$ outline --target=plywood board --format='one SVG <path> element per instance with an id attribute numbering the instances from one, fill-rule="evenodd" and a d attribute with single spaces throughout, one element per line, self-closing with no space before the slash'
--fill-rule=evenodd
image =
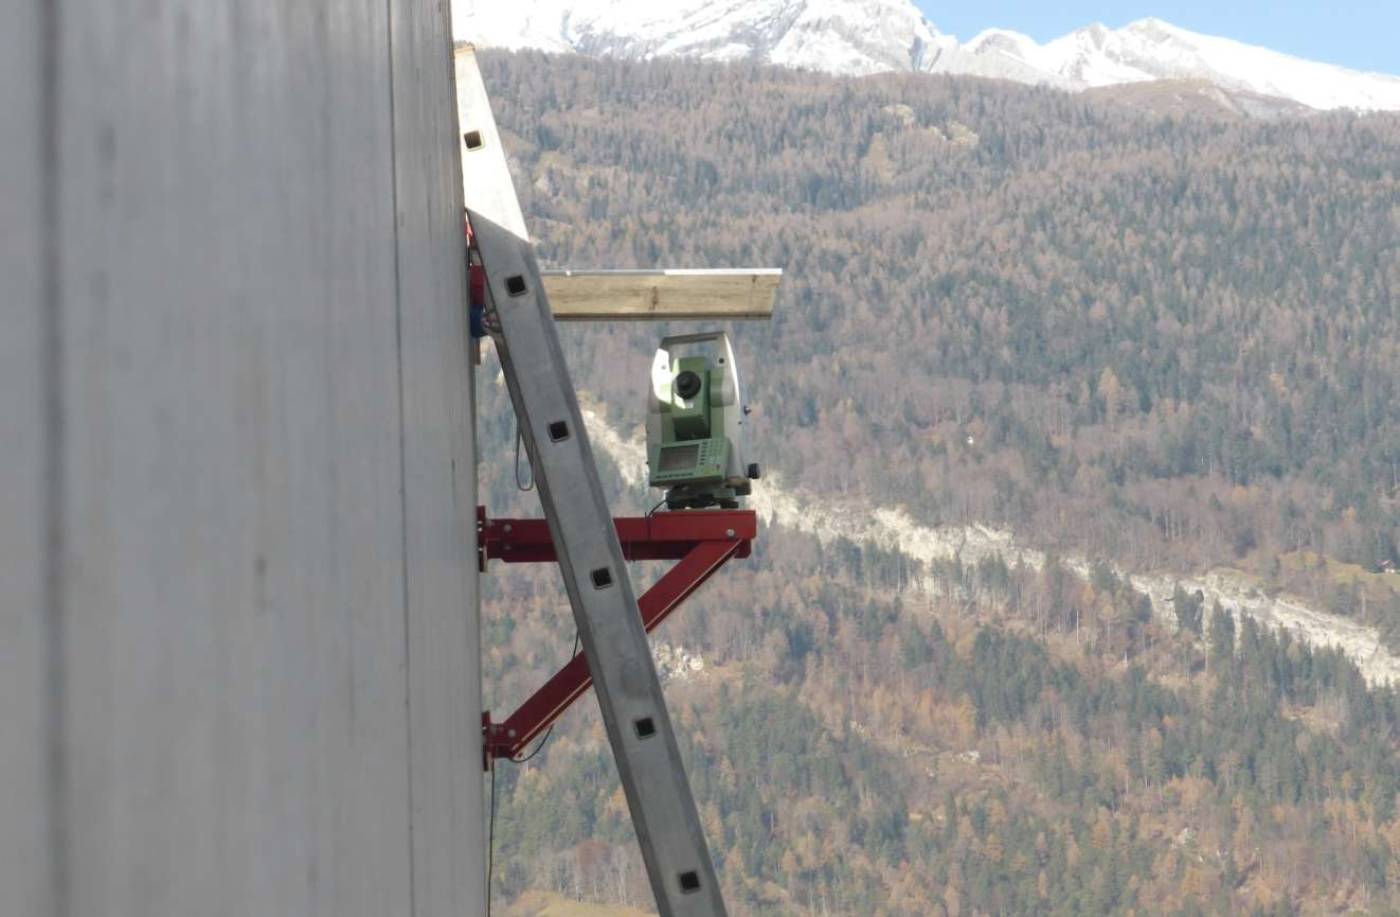
<path id="1" fill-rule="evenodd" d="M 676 320 L 766 320 L 772 317 L 777 288 L 783 273 L 780 269 L 754 269 L 672 270 L 569 270 L 545 272 L 545 287 L 557 321 Z"/>

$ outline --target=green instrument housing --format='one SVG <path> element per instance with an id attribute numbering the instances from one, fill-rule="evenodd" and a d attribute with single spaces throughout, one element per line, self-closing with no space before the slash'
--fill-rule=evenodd
<path id="1" fill-rule="evenodd" d="M 750 493 L 750 481 L 741 460 L 739 437 L 743 414 L 731 347 L 722 333 L 668 337 L 654 361 L 648 420 L 648 451 L 649 485 L 667 489 L 668 508 L 737 507 L 739 498 Z M 712 352 L 708 355 L 673 355 L 670 348 L 687 344 L 710 344 Z"/>
<path id="2" fill-rule="evenodd" d="M 712 430 L 723 429 L 722 419 L 716 415 L 723 409 L 711 403 L 711 372 L 704 357 L 682 357 L 677 362 L 676 375 L 692 371 L 700 380 L 700 391 L 691 399 L 675 399 L 661 415 L 661 441 L 655 444 L 651 463 L 650 485 L 661 487 L 681 483 L 700 484 L 718 484 L 725 480 L 730 444 L 726 436 L 710 436 Z"/>

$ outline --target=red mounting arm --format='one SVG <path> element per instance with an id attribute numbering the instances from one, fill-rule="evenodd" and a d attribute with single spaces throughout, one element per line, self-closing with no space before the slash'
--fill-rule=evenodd
<path id="1" fill-rule="evenodd" d="M 749 557 L 757 530 L 755 513 L 746 511 L 681 511 L 613 520 L 627 560 L 675 559 L 680 561 L 638 599 L 644 627 L 649 633 L 731 557 Z M 578 653 L 501 724 L 491 722 L 489 713 L 483 715 L 486 768 L 497 758 L 515 759 L 592 685 L 585 654 Z M 484 507 L 478 507 L 479 565 L 484 572 L 488 560 L 495 559 L 510 563 L 556 561 L 556 557 L 546 520 L 487 520 Z"/>

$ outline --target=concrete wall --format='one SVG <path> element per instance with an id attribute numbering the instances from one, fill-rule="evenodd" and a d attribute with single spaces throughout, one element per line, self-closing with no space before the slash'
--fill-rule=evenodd
<path id="1" fill-rule="evenodd" d="M 264 0 L 113 3 L 102 0 L 18 0 L 0 31 L 0 290 L 0 839 L 0 915 L 77 915 L 474 915 L 484 911 L 471 380 L 464 344 L 461 200 L 447 0 Z"/>
<path id="2" fill-rule="evenodd" d="M 0 174 L 0 915 L 51 914 L 50 830 L 46 711 L 50 706 L 47 619 L 44 613 L 46 569 L 46 503 L 49 497 L 45 467 L 48 426 L 45 422 L 45 291 L 43 258 L 46 232 L 44 185 L 41 179 L 45 140 L 39 78 L 44 64 L 39 41 L 44 22 L 38 2 L 8 12 L 0 36 Z"/>

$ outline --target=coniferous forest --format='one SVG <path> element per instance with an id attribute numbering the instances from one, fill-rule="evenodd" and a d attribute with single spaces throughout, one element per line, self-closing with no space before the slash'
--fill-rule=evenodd
<path id="1" fill-rule="evenodd" d="M 753 451 L 773 480 L 807 500 L 850 508 L 900 507 L 924 525 L 988 525 L 1046 553 L 1042 566 L 993 557 L 914 570 L 901 552 L 769 526 L 750 559 L 732 564 L 657 633 L 705 662 L 666 688 L 730 908 L 734 914 L 1218 914 L 1400 913 L 1400 696 L 1340 650 L 1313 645 L 1179 589 L 1163 617 L 1122 571 L 1196 576 L 1217 569 L 1400 644 L 1400 116 L 1339 113 L 1276 122 L 1159 114 L 1119 102 L 965 78 L 898 76 L 846 79 L 753 66 L 495 53 L 482 60 L 527 217 L 545 263 L 570 267 L 779 266 L 786 271 L 774 322 L 732 327 L 753 416 Z M 497 766 L 492 881 L 497 907 L 525 915 L 546 896 L 647 909 L 651 899 L 594 701 L 585 697 L 529 764 Z M 556 572 L 494 566 L 484 583 L 487 703 L 504 714 L 569 654 L 574 632 Z M 646 370 L 663 325 L 564 328 L 574 378 L 625 437 L 641 426 Z M 515 423 L 489 353 L 479 378 L 483 502 L 497 515 L 538 513 L 511 473 Z M 619 513 L 645 511 L 657 498 L 608 467 Z M 1086 575 L 1062 557 L 1094 560 Z"/>

